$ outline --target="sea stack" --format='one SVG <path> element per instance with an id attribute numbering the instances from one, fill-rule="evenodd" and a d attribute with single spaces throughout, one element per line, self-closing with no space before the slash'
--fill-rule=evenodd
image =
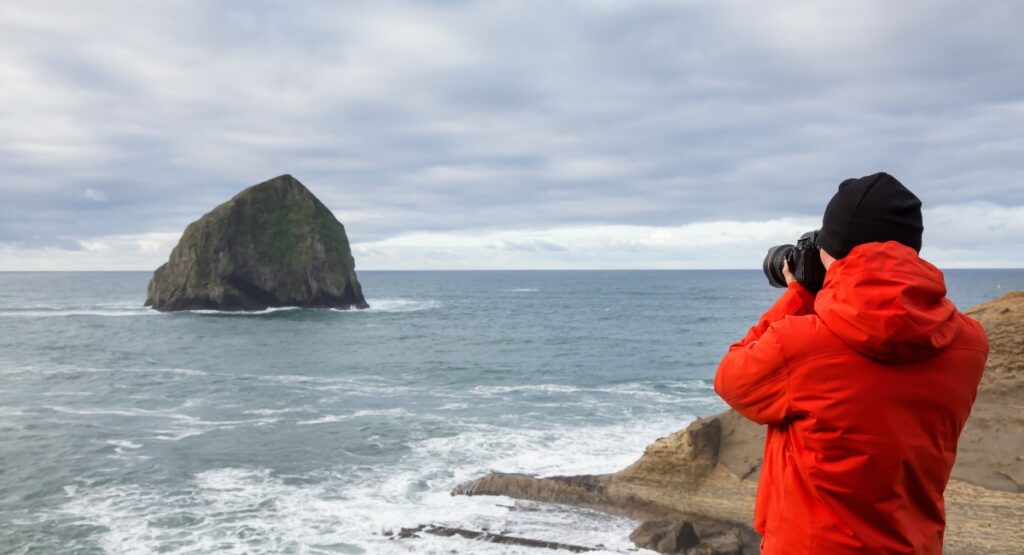
<path id="1" fill-rule="evenodd" d="M 161 311 L 208 309 L 232 311 L 261 310 L 271 307 L 292 306 L 315 308 L 368 308 L 354 269 L 355 264 L 344 227 L 327 207 L 294 177 L 286 174 L 247 188 L 188 226 L 167 262 L 156 270 L 149 284 L 146 305 Z"/>

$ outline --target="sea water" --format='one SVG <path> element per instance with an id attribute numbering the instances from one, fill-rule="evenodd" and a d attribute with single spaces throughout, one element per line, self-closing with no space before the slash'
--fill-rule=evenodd
<path id="1" fill-rule="evenodd" d="M 494 497 L 450 496 L 451 487 L 491 471 L 554 475 L 612 472 L 632 463 L 651 441 L 725 407 L 712 390 L 712 375 L 722 354 L 778 295 L 757 271 L 363 272 L 359 276 L 372 309 L 361 311 L 280 309 L 254 313 L 190 312 L 163 314 L 142 307 L 148 273 L 0 273 L 0 553 L 170 553 L 545 553 L 551 551 L 447 537 L 392 539 L 385 532 L 426 524 L 439 524 L 602 548 L 611 554 L 633 550 L 627 536 L 635 523 L 590 511 Z M 947 271 L 950 296 L 963 308 L 1024 286 L 1023 270 Z"/>

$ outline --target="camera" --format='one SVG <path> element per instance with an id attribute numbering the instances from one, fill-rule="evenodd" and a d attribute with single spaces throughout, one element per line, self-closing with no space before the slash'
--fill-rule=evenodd
<path id="1" fill-rule="evenodd" d="M 819 248 L 817 243 L 820 230 L 815 230 L 803 234 L 794 246 L 789 244 L 775 246 L 769 249 L 763 263 L 763 270 L 770 284 L 775 287 L 782 288 L 788 287 L 783 273 L 784 262 L 788 261 L 790 269 L 796 279 L 810 291 L 815 292 L 822 288 L 825 275 L 825 269 L 820 259 Z"/>

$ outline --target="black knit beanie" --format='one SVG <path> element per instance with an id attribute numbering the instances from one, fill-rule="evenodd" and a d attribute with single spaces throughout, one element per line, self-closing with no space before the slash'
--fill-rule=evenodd
<path id="1" fill-rule="evenodd" d="M 825 210 L 822 227 L 818 239 L 818 245 L 835 258 L 843 258 L 857 245 L 872 242 L 896 241 L 920 251 L 922 242 L 923 227 L 920 200 L 894 177 L 883 172 L 856 179 L 848 179 L 842 182 Z"/>

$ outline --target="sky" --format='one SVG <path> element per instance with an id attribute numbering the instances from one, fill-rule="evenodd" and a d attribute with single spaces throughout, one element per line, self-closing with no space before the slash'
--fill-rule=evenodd
<path id="1" fill-rule="evenodd" d="M 289 172 L 311 189 L 345 225 L 360 269 L 759 268 L 766 250 L 819 226 L 823 209 L 842 180 L 882 171 L 892 173 L 924 201 L 924 257 L 942 267 L 1024 267 L 1024 41 L 1019 40 L 1024 2 L 806 2 L 614 0 L 568 1 L 229 1 L 225 0 L 111 1 L 4 0 L 0 5 L 0 270 L 152 270 L 166 260 L 186 225 L 247 186 Z"/>

